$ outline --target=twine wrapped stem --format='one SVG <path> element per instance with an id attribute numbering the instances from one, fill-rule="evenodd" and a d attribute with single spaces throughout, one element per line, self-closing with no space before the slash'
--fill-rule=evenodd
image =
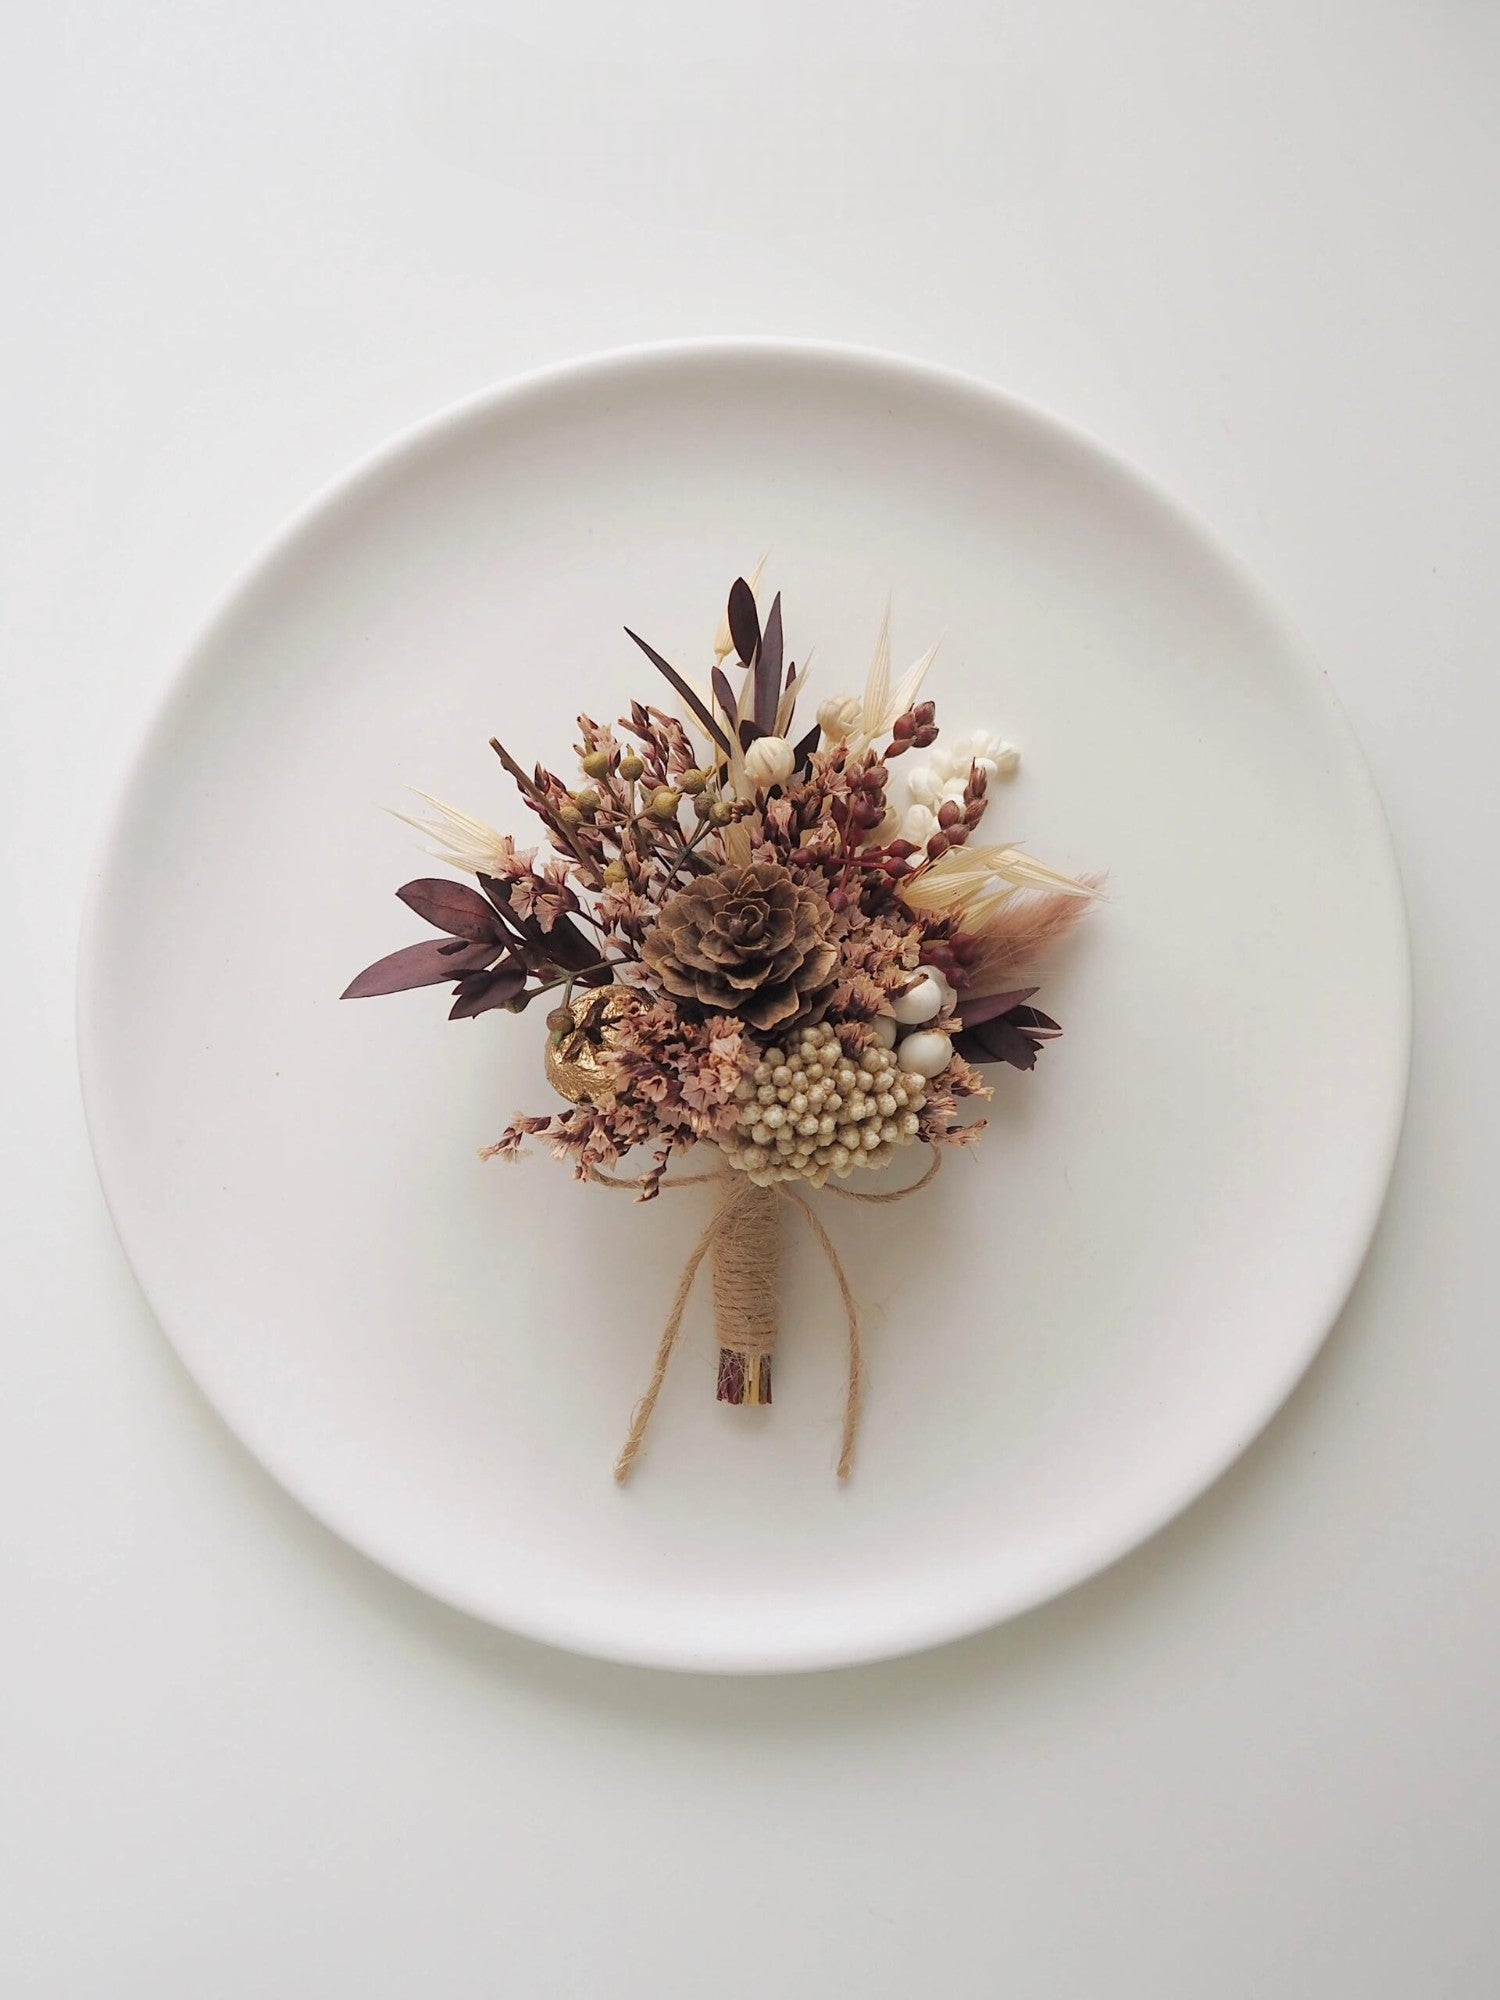
<path id="1" fill-rule="evenodd" d="M 744 1174 L 731 1174 L 730 1179 L 739 1184 L 726 1199 L 712 1244 L 715 1326 L 719 1344 L 717 1400 L 735 1405 L 765 1406 L 772 1402 L 771 1360 L 779 1328 L 780 1203 L 775 1190 L 754 1184 Z"/>
<path id="2" fill-rule="evenodd" d="M 698 1270 L 712 1249 L 714 1256 L 716 1330 L 719 1343 L 718 1399 L 734 1403 L 770 1402 L 770 1361 L 779 1325 L 777 1309 L 781 1200 L 789 1200 L 803 1213 L 834 1274 L 847 1315 L 849 1371 L 838 1471 L 841 1481 L 849 1477 L 863 1396 L 864 1378 L 859 1308 L 837 1250 L 810 1203 L 794 1189 L 761 1188 L 734 1169 L 714 1173 L 668 1177 L 662 1188 L 715 1182 L 721 1195 L 716 1211 L 692 1250 L 678 1283 L 646 1390 L 635 1410 L 630 1430 L 615 1467 L 616 1480 L 624 1484 L 632 1470 L 656 1404 Z M 903 1200 L 925 1188 L 939 1170 L 942 1155 L 935 1150 L 921 1179 L 908 1187 L 871 1195 L 833 1186 L 827 1191 L 844 1199 L 880 1206 Z M 642 1189 L 644 1182 L 618 1178 L 596 1169 L 591 1176 L 601 1185 L 626 1192 Z"/>

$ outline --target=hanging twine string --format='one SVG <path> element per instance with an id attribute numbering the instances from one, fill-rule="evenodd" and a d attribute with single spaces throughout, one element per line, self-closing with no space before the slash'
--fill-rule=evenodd
<path id="1" fill-rule="evenodd" d="M 629 1432 L 614 1469 L 617 1482 L 624 1483 L 630 1476 L 652 1417 L 698 1271 L 710 1250 L 714 1251 L 716 1324 L 721 1348 L 721 1372 L 725 1353 L 767 1361 L 777 1335 L 776 1292 L 779 1240 L 779 1198 L 786 1197 L 802 1212 L 837 1281 L 847 1318 L 849 1365 L 838 1477 L 845 1481 L 850 1475 L 864 1388 L 860 1311 L 838 1252 L 810 1202 L 789 1187 L 761 1188 L 733 1169 L 717 1173 L 669 1177 L 658 1184 L 667 1188 L 717 1182 L 723 1189 L 716 1211 L 696 1242 L 679 1279 L 644 1395 L 635 1408 Z M 839 1187 L 828 1190 L 841 1198 L 870 1205 L 884 1205 L 904 1200 L 926 1188 L 941 1167 L 941 1153 L 933 1151 L 928 1167 L 918 1182 L 891 1192 L 866 1194 Z M 607 1188 L 636 1192 L 644 1183 L 594 1170 L 590 1177 Z"/>

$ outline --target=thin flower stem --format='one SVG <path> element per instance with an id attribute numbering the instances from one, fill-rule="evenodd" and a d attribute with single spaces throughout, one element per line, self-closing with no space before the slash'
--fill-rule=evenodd
<path id="1" fill-rule="evenodd" d="M 534 997 L 561 986 L 566 986 L 570 995 L 574 983 L 588 973 L 602 969 L 612 969 L 614 965 L 624 961 L 601 959 L 591 964 L 571 971 L 538 985 L 528 997 Z"/>
<path id="2" fill-rule="evenodd" d="M 671 887 L 684 863 L 704 839 L 713 829 L 711 820 L 705 819 L 690 840 L 684 842 L 677 857 L 662 883 L 659 893 L 664 894 Z"/>

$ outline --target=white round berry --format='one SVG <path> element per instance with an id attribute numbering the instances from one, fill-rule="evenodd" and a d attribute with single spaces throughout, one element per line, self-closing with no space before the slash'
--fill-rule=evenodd
<path id="1" fill-rule="evenodd" d="M 890 1002 L 895 1021 L 905 1026 L 917 1026 L 932 1020 L 941 1012 L 944 1004 L 942 991 L 930 970 L 922 968 L 914 984 L 903 993 L 896 995 Z"/>
<path id="2" fill-rule="evenodd" d="M 935 1077 L 948 1067 L 953 1055 L 952 1042 L 946 1034 L 938 1030 L 922 1029 L 903 1040 L 898 1047 L 898 1056 L 902 1068 L 916 1075 L 929 1079 Z"/>

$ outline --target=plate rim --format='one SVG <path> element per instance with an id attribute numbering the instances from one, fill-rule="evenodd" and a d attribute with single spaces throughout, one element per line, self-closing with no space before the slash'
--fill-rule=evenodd
<path id="1" fill-rule="evenodd" d="M 776 1674 L 850 1667 L 917 1654 L 993 1628 L 1069 1592 L 1150 1541 L 1222 1478 L 1281 1411 L 1343 1315 L 1381 1222 L 1403 1131 L 1412 1075 L 1413 964 L 1406 898 L 1392 829 L 1364 752 L 1332 681 L 1304 634 L 1246 562 L 1201 516 L 1125 453 L 1039 402 L 965 371 L 872 346 L 833 340 L 726 334 L 652 341 L 587 352 L 492 382 L 394 430 L 326 479 L 273 526 L 231 573 L 147 700 L 116 775 L 92 845 L 82 901 L 74 989 L 75 1040 L 84 1120 L 105 1204 L 132 1275 L 166 1343 L 218 1423 L 305 1513 L 387 1574 L 493 1628 L 571 1652 L 621 1665 L 711 1674 Z M 1369 807 L 1382 870 L 1385 909 L 1396 951 L 1392 1056 L 1381 1082 L 1385 1114 L 1367 1211 L 1322 1301 L 1307 1313 L 1310 1331 L 1229 1442 L 1143 1517 L 1079 1542 L 1070 1559 L 1030 1585 L 965 1598 L 962 1608 L 913 1621 L 901 1632 L 863 1628 L 851 1645 L 798 1639 L 759 1650 L 711 1641 L 694 1650 L 680 1643 L 621 1640 L 505 1610 L 424 1576 L 373 1544 L 343 1511 L 306 1496 L 296 1470 L 245 1437 L 214 1398 L 175 1335 L 136 1254 L 115 1193 L 126 1171 L 109 1154 L 89 1015 L 107 877 L 147 758 L 215 646 L 267 574 L 320 520 L 361 497 L 450 434 L 555 392 L 711 359 L 839 366 L 914 389 L 972 398 L 1000 417 L 1029 425 L 1133 487 L 1231 577 L 1300 672 L 1315 682 Z"/>

